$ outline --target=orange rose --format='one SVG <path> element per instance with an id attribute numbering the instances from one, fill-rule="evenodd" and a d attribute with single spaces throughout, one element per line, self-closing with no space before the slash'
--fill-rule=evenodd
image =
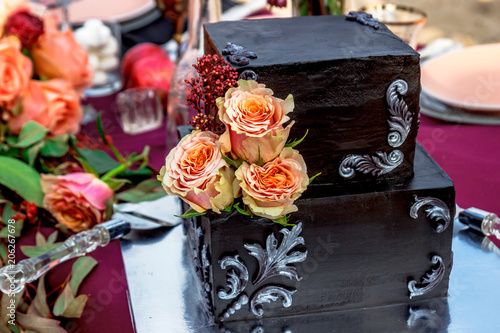
<path id="1" fill-rule="evenodd" d="M 44 23 L 45 32 L 38 40 L 38 45 L 32 48 L 32 54 L 35 64 L 35 70 L 38 75 L 49 79 L 60 78 L 65 79 L 71 83 L 76 90 L 81 91 L 89 87 L 92 81 L 93 76 L 92 67 L 88 60 L 88 55 L 84 48 L 75 41 L 72 31 L 68 30 L 63 32 L 59 31 L 54 20 L 47 18 Z"/>
<path id="2" fill-rule="evenodd" d="M 243 201 L 255 215 L 272 219 L 277 219 L 297 210 L 297 208 L 293 203 L 307 188 L 309 182 L 306 165 L 302 157 L 297 151 L 288 147 L 283 149 L 280 155 L 272 161 L 267 163 L 262 167 L 255 164 L 250 165 L 245 162 L 239 167 L 235 174 L 234 188 L 238 190 L 238 186 L 242 188 Z"/>
<path id="3" fill-rule="evenodd" d="M 28 85 L 32 70 L 32 64 L 29 58 L 25 56 L 21 53 L 21 44 L 17 37 L 9 36 L 0 40 L 0 108 L 8 110 L 12 109 L 18 99 L 24 92 Z M 3 117 L 7 118 L 6 113 Z"/>
<path id="4" fill-rule="evenodd" d="M 166 163 L 161 170 L 158 178 L 169 195 L 177 195 L 195 210 L 200 213 L 210 209 L 218 213 L 233 201 L 232 185 L 234 178 L 234 171 L 228 167 L 221 154 L 217 135 L 211 132 L 196 131 L 184 137 L 177 146 L 172 149 L 166 158 Z"/>
<path id="5" fill-rule="evenodd" d="M 25 95 L 23 98 L 20 113 L 16 116 L 11 118 L 9 122 L 10 130 L 14 133 L 18 133 L 26 122 L 34 120 L 48 129 L 51 134 L 58 135 L 68 133 L 76 134 L 79 130 L 79 124 L 83 116 L 79 98 L 71 85 L 67 81 L 59 79 L 41 81 L 31 80 Z"/>
<path id="6" fill-rule="evenodd" d="M 73 231 L 77 232 L 88 229 L 99 223 L 106 221 L 105 211 L 106 207 L 106 202 L 113 199 L 114 192 L 108 185 L 91 174 L 87 173 L 73 173 L 61 176 L 49 175 L 42 175 L 41 182 L 42 189 L 45 194 L 43 202 L 43 206 L 55 217 L 58 222 L 66 226 Z"/>
<path id="7" fill-rule="evenodd" d="M 283 124 L 290 120 L 287 114 L 293 111 L 294 103 L 292 95 L 288 96 L 285 101 L 273 96 L 273 91 L 254 81 L 238 80 L 238 88 L 232 88 L 227 91 L 224 98 L 218 98 L 217 103 L 219 110 L 219 118 L 226 126 L 226 131 L 220 138 L 223 153 L 231 152 L 233 156 L 242 158 L 249 163 L 255 163 L 261 158 L 264 163 L 270 161 L 280 154 L 288 138 L 293 121 L 284 129 Z"/>

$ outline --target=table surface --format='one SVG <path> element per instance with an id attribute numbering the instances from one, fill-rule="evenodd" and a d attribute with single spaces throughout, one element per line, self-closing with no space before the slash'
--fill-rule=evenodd
<path id="1" fill-rule="evenodd" d="M 186 285 L 192 277 L 186 269 L 182 252 L 184 239 L 178 226 L 171 231 L 157 230 L 151 239 L 147 237 L 139 240 L 122 242 L 122 249 L 126 268 L 131 302 L 137 332 L 194 332 L 217 331 L 216 328 L 207 328 L 197 305 L 196 297 L 190 299 Z M 454 181 L 456 189 L 456 203 L 462 207 L 474 207 L 500 213 L 500 157 L 497 150 L 500 142 L 500 127 L 492 126 L 448 123 L 432 119 L 422 115 L 418 140 Z M 439 300 L 439 304 L 423 305 L 429 311 L 424 318 L 434 317 L 434 325 L 440 324 L 439 332 L 479 332 L 497 332 L 494 317 L 495 302 L 500 296 L 500 292 L 495 283 L 499 274 L 498 248 L 494 248 L 496 252 L 489 252 L 471 244 L 475 242 L 492 249 L 484 240 L 470 240 L 463 231 L 455 236 L 453 244 L 455 262 L 450 278 L 450 295 L 447 300 Z M 112 136 L 116 145 L 123 151 L 141 151 L 144 145 L 151 146 L 151 164 L 160 169 L 166 155 L 164 127 L 153 132 L 132 136 L 123 133 L 117 124 L 112 113 L 104 112 L 105 131 Z M 377 314 L 380 308 L 359 313 L 364 319 L 385 317 L 387 313 Z M 404 312 L 400 306 L 394 307 L 394 313 L 405 312 L 398 320 L 407 320 L 412 317 L 408 314 L 408 306 L 404 305 Z M 93 105 L 100 109 L 104 109 L 111 104 L 111 96 Z M 83 134 L 95 135 L 94 124 L 83 128 Z M 91 332 L 109 332 L 111 326 L 105 324 L 99 329 L 94 328 Z M 341 312 L 318 320 L 336 320 Z M 95 295 L 100 289 L 96 286 L 85 291 Z M 443 318 L 431 315 L 446 313 Z M 360 319 L 353 314 L 352 322 Z M 439 311 L 432 309 L 437 306 Z"/>

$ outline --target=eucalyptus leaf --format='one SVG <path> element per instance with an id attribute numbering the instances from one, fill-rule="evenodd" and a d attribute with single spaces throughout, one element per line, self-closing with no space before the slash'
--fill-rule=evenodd
<path id="1" fill-rule="evenodd" d="M 57 239 L 58 233 L 57 229 L 56 231 L 55 231 L 50 235 L 49 236 L 47 239 L 47 245 L 53 245 Z"/>
<path id="2" fill-rule="evenodd" d="M 74 294 L 71 289 L 69 285 L 67 283 L 62 292 L 58 297 L 54 305 L 53 312 L 55 316 L 59 316 L 63 314 L 64 312 L 68 307 L 71 302 L 75 299 Z"/>
<path id="3" fill-rule="evenodd" d="M 63 314 L 61 314 L 61 317 L 70 318 L 80 318 L 82 314 L 86 304 L 89 297 L 88 295 L 80 295 L 74 299 L 67 307 Z"/>
<path id="4" fill-rule="evenodd" d="M 110 178 L 112 179 L 107 179 L 105 182 L 112 190 L 116 192 L 118 190 L 123 186 L 126 184 L 130 184 L 131 182 L 130 180 L 124 179 Z"/>
<path id="5" fill-rule="evenodd" d="M 36 246 L 46 246 L 47 244 L 47 243 L 45 238 L 41 232 L 37 231 L 35 238 Z"/>
<path id="6" fill-rule="evenodd" d="M 18 147 L 25 148 L 30 146 L 37 142 L 41 141 L 45 136 L 48 132 L 48 129 L 38 123 L 34 121 L 28 121 L 22 128 L 20 132 L 18 141 L 15 146 Z"/>
<path id="7" fill-rule="evenodd" d="M 22 253 L 31 258 L 44 254 L 56 248 L 62 244 L 62 242 L 61 242 L 50 245 L 42 246 L 31 246 L 23 245 L 20 247 Z"/>
<path id="8" fill-rule="evenodd" d="M 44 318 L 36 316 L 24 314 L 18 312 L 16 315 L 16 319 L 19 324 L 26 329 L 31 329 L 39 333 L 67 333 L 60 325 L 60 321 L 54 319 Z"/>
<path id="9" fill-rule="evenodd" d="M 84 278 L 88 275 L 97 264 L 97 262 L 94 258 L 90 257 L 81 257 L 73 264 L 72 271 L 72 275 L 69 284 L 70 287 L 73 292 L 73 296 L 77 294 L 79 287 Z"/>
<path id="10" fill-rule="evenodd" d="M 17 212 L 12 208 L 13 206 L 12 202 L 7 202 L 4 207 L 4 210 L 2 215 L 2 219 L 4 224 L 8 224 L 8 220 L 10 220 Z"/>
<path id="11" fill-rule="evenodd" d="M 5 186 L 14 191 L 24 199 L 29 202 L 34 202 L 38 207 L 42 207 L 43 195 L 40 183 L 40 174 L 34 169 L 25 163 L 15 158 L 3 156 L 0 156 L 0 184 Z"/>
<path id="12" fill-rule="evenodd" d="M 189 209 L 189 210 L 184 213 L 184 214 L 180 216 L 174 215 L 174 216 L 182 218 L 189 218 L 194 217 L 201 216 L 206 214 L 206 212 L 200 213 L 193 209 Z"/>
<path id="13" fill-rule="evenodd" d="M 8 234 L 9 235 L 16 237 L 20 237 L 24 222 L 24 220 L 19 220 L 9 226 L 4 226 L 0 231 L 0 238 L 8 238 Z M 12 233 L 8 231 L 14 230 L 14 232 Z"/>

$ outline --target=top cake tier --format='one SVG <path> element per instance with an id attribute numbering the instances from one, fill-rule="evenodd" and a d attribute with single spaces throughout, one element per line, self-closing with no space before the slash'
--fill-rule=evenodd
<path id="1" fill-rule="evenodd" d="M 346 185 L 358 182 L 392 180 L 411 176 L 413 172 L 413 162 L 418 126 L 420 83 L 419 54 L 381 24 L 373 21 L 368 25 L 347 19 L 343 16 L 318 16 L 281 19 L 251 20 L 205 24 L 205 53 L 222 55 L 241 74 L 239 78 L 254 79 L 272 89 L 276 97 L 283 98 L 292 93 L 296 107 L 290 118 L 296 121 L 289 138 L 300 138 L 309 130 L 308 136 L 298 147 L 308 166 L 310 176 L 322 172 L 314 182 L 317 186 Z M 256 58 L 246 56 L 245 51 L 255 52 Z M 233 43 L 232 48 L 226 43 Z"/>

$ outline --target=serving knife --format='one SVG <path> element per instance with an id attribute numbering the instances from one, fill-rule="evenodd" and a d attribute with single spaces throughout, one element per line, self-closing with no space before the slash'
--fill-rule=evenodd
<path id="1" fill-rule="evenodd" d="M 40 256 L 22 260 L 15 265 L 6 265 L 0 269 L 0 291 L 6 294 L 15 294 L 22 291 L 26 283 L 32 282 L 51 269 L 61 263 L 73 258 L 83 256 L 93 251 L 98 247 L 106 246 L 110 241 L 124 237 L 132 230 L 149 230 L 161 227 L 172 227 L 182 222 L 182 219 L 175 216 L 181 208 L 178 198 L 167 196 L 154 201 L 137 204 L 125 204 L 115 205 L 112 219 L 104 223 L 96 225 L 92 229 L 80 232 L 71 236 L 58 247 Z M 147 210 L 156 207 L 164 208 L 151 211 Z M 158 217 L 169 217 L 167 219 Z"/>

